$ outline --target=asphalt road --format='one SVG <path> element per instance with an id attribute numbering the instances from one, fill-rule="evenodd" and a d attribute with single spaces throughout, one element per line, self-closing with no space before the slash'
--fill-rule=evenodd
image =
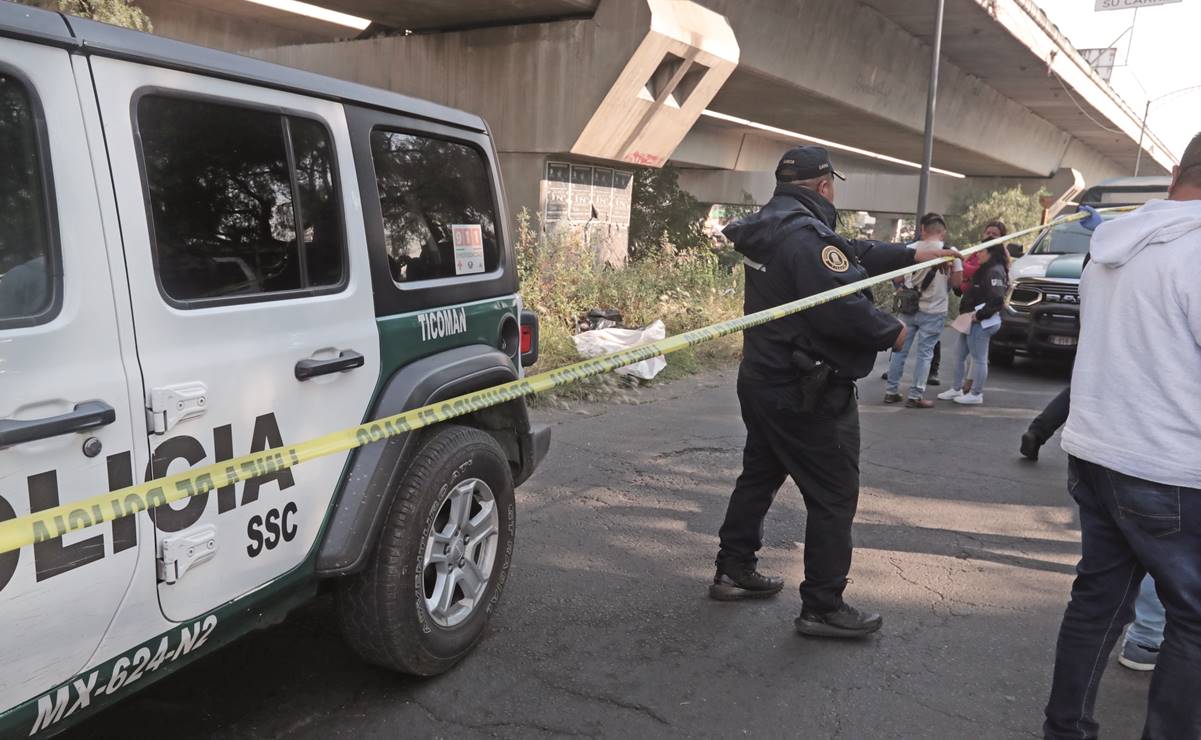
<path id="1" fill-rule="evenodd" d="M 67 737 L 275 738 L 451 738 L 579 736 L 593 737 L 1038 738 L 1058 627 L 1079 546 L 1075 512 L 1065 490 L 1066 458 L 1054 441 L 1037 465 L 1018 460 L 1015 445 L 1027 421 L 1065 384 L 1065 369 L 1020 362 L 1017 370 L 994 370 L 983 408 L 965 408 L 942 402 L 930 412 L 883 405 L 879 372 L 861 383 L 863 440 L 862 491 L 849 600 L 885 615 L 882 633 L 860 644 L 806 639 L 793 633 L 802 563 L 804 508 L 791 482 L 780 492 L 767 523 L 762 569 L 787 576 L 786 593 L 768 602 L 728 604 L 705 599 L 717 531 L 739 463 L 743 435 L 730 368 L 638 392 L 635 403 L 538 412 L 555 427 L 552 454 L 537 475 L 519 490 L 516 558 L 501 607 L 477 651 L 451 673 L 431 681 L 399 677 L 362 665 L 339 640 L 327 601 L 317 601 L 274 628 L 255 634 L 92 719 Z M 1111 663 L 1100 692 L 1099 713 L 1107 738 L 1137 737 L 1149 678 Z"/>

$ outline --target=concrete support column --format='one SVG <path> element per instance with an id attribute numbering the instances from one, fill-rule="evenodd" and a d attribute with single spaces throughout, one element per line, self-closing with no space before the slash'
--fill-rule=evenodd
<path id="1" fill-rule="evenodd" d="M 890 242 L 898 242 L 901 236 L 902 220 L 900 216 L 885 214 L 872 214 L 876 219 L 872 234 L 872 239 L 879 241 Z"/>

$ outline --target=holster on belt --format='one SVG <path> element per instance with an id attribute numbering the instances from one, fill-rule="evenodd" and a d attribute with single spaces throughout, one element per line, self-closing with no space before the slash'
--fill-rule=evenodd
<path id="1" fill-rule="evenodd" d="M 829 386 L 831 375 L 831 369 L 829 365 L 805 351 L 800 349 L 795 349 L 792 353 L 792 362 L 800 374 L 799 385 L 801 393 L 801 410 L 806 413 L 813 413 L 824 396 Z"/>

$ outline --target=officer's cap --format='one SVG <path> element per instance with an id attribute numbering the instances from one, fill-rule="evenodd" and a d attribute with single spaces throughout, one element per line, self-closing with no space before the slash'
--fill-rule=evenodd
<path id="1" fill-rule="evenodd" d="M 827 150 L 819 146 L 798 146 L 787 151 L 780 160 L 775 172 L 776 180 L 780 182 L 807 180 L 813 179 L 827 175 L 832 175 L 840 179 L 845 180 L 844 176 L 834 170 Z"/>

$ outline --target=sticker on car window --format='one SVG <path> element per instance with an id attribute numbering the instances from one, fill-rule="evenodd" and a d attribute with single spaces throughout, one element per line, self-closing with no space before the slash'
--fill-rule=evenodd
<path id="1" fill-rule="evenodd" d="M 484 250 L 482 228 L 479 224 L 451 225 L 455 262 L 455 275 L 464 275 L 484 272 Z"/>

